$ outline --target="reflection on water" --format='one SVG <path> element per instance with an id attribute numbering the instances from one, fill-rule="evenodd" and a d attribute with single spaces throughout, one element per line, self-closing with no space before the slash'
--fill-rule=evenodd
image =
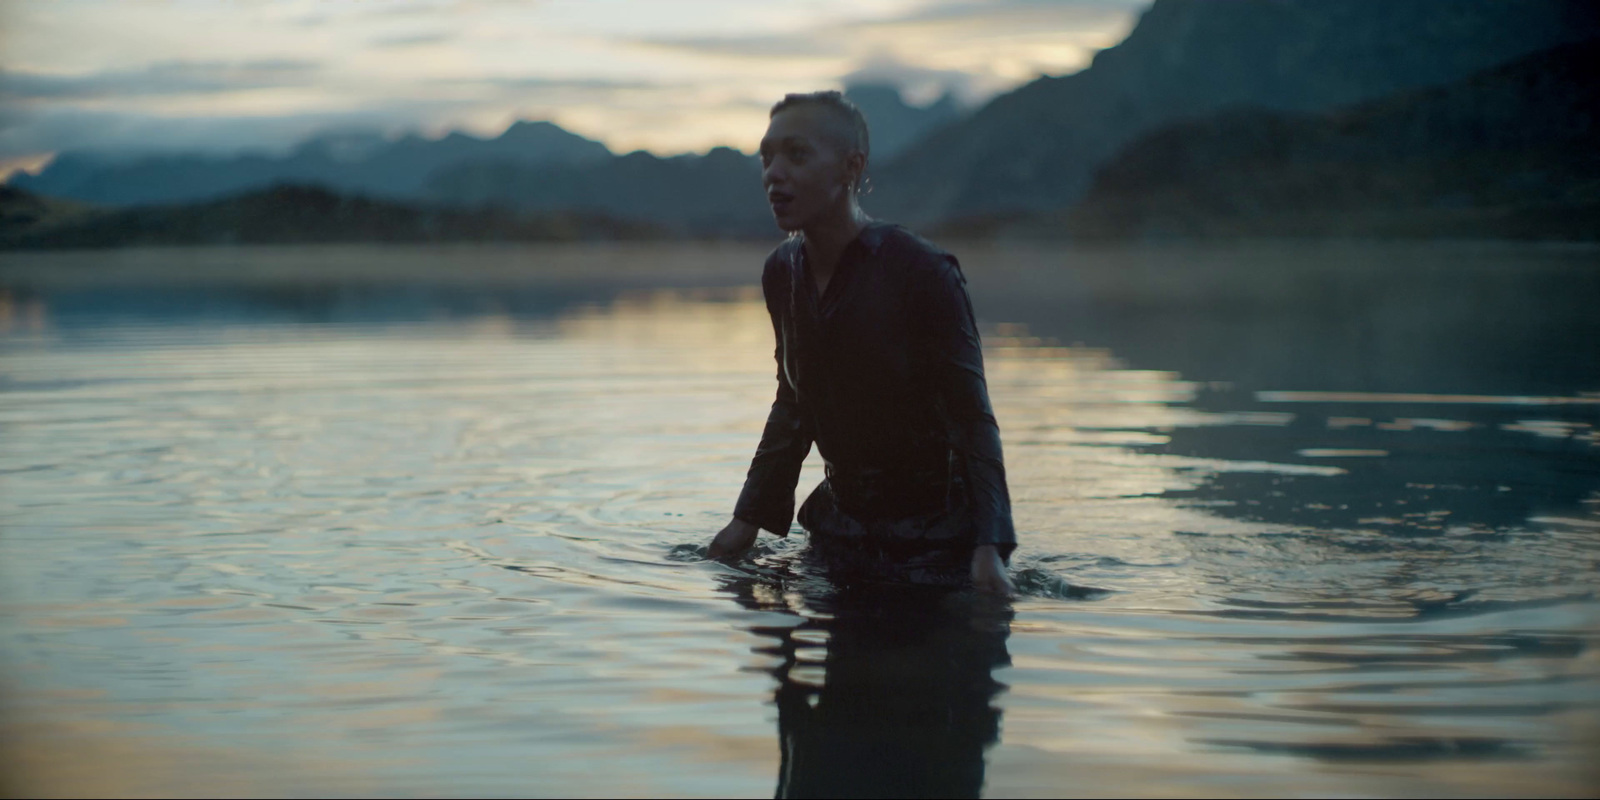
<path id="1" fill-rule="evenodd" d="M 8 255 L 0 264 L 0 711 L 7 791 L 19 793 L 442 794 L 916 795 L 1203 794 L 1591 794 L 1600 673 L 1595 647 L 1600 575 L 1600 413 L 1592 252 L 1433 249 L 1239 250 L 963 252 L 986 333 L 991 389 L 1004 435 L 1021 544 L 1013 571 L 1026 596 L 1008 608 L 971 595 L 838 579 L 810 562 L 801 536 L 769 540 L 737 566 L 704 561 L 703 542 L 725 521 L 770 402 L 771 330 L 752 278 L 761 253 L 723 250 L 674 255 L 699 271 L 646 276 L 531 270 L 542 250 L 448 251 L 451 278 L 406 273 L 441 251 L 324 250 L 225 250 L 241 277 L 221 281 L 194 264 L 163 273 L 143 254 Z M 802 492 L 822 476 L 808 464 Z"/>
<path id="2" fill-rule="evenodd" d="M 990 673 L 1009 662 L 1005 646 L 1010 611 L 976 597 L 921 587 L 859 585 L 836 589 L 812 580 L 809 592 L 782 593 L 751 579 L 727 580 L 723 587 L 748 609 L 785 611 L 803 617 L 800 625 L 751 628 L 773 641 L 757 650 L 780 660 L 773 670 L 780 754 L 776 797 L 978 797 L 984 781 L 984 750 L 998 740 L 1000 713 L 991 703 L 1003 688 Z"/>

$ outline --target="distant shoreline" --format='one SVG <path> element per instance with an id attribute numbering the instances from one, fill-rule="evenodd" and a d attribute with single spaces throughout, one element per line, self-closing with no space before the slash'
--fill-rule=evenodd
<path id="1" fill-rule="evenodd" d="M 0 251 L 0 288 L 45 289 L 175 285 L 417 284 L 472 287 L 550 282 L 573 283 L 589 282 L 650 285 L 758 285 L 763 261 L 778 239 L 765 242 L 482 242 L 414 244 L 370 243 L 160 246 L 110 248 Z M 1182 275 L 1184 282 L 1231 281 L 1230 255 L 1284 255 L 1281 278 L 1301 272 L 1339 269 L 1344 255 L 1352 256 L 1348 269 L 1357 270 L 1363 251 L 1415 251 L 1424 263 L 1437 265 L 1437 257 L 1512 251 L 1558 255 L 1592 252 L 1600 256 L 1600 242 L 1490 239 L 1392 240 L 1262 238 L 1224 241 L 1076 242 L 934 239 L 961 259 L 965 272 L 979 280 L 999 272 L 1053 274 L 1076 270 L 1127 283 L 1156 275 Z M 1192 267 L 1174 266 L 1171 259 L 1157 259 L 1166 266 L 1145 270 L 1142 255 L 1172 255 L 1176 250 L 1199 257 Z"/>
<path id="2" fill-rule="evenodd" d="M 250 247 L 589 246 L 771 246 L 783 237 L 774 225 L 766 234 L 699 236 L 672 231 L 654 224 L 581 211 L 521 213 L 499 208 L 456 209 L 416 205 L 336 193 L 315 186 L 283 185 L 195 204 L 129 208 L 93 207 L 0 186 L 0 253 L 113 251 L 122 249 Z M 1600 241 L 1600 206 L 1574 205 L 1550 208 L 1545 223 L 1534 208 L 1388 209 L 1363 212 L 1302 213 L 1254 221 L 1175 219 L 1172 230 L 1143 230 L 1118 223 L 1114 206 L 1086 206 L 1060 211 L 975 216 L 910 227 L 934 241 L 1014 246 L 1075 247 L 1227 244 L 1241 242 L 1412 242 L 1485 241 L 1572 243 Z"/>

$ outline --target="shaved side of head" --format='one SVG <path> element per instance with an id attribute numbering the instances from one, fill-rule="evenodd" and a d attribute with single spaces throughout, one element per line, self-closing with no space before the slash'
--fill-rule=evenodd
<path id="1" fill-rule="evenodd" d="M 865 158 L 870 157 L 870 142 L 868 128 L 864 115 L 856 105 L 848 100 L 838 91 L 829 90 L 806 93 L 790 93 L 773 106 L 769 114 L 769 119 L 783 111 L 798 107 L 815 108 L 823 111 L 826 122 L 822 133 L 843 157 L 858 152 Z"/>

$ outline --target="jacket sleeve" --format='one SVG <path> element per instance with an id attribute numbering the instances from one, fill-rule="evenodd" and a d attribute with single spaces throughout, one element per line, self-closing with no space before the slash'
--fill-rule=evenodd
<path id="1" fill-rule="evenodd" d="M 735 507 L 734 517 L 781 536 L 787 536 L 794 515 L 795 491 L 802 465 L 812 446 L 812 440 L 805 424 L 797 395 L 785 372 L 781 310 L 786 304 L 780 301 L 780 291 L 771 278 L 773 271 L 769 269 L 763 287 L 776 338 L 775 357 L 777 364 L 777 392 L 744 485 Z"/>
<path id="2" fill-rule="evenodd" d="M 980 341 L 970 300 L 965 288 L 966 280 L 955 257 L 945 254 L 930 271 L 918 271 L 922 277 L 916 318 L 921 320 L 922 361 L 937 402 L 948 422 L 951 445 L 965 465 L 977 545 L 994 544 L 1003 559 L 1008 559 L 1016 543 L 999 430 L 988 396 Z"/>

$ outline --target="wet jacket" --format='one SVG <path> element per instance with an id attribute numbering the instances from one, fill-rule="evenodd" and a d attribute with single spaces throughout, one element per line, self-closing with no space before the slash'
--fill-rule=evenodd
<path id="1" fill-rule="evenodd" d="M 950 545 L 993 544 L 1006 557 L 1016 544 L 998 429 L 988 397 L 977 330 L 963 275 L 955 257 L 896 225 L 873 222 L 845 248 L 822 297 L 818 296 L 800 236 L 785 241 L 768 256 L 763 273 L 763 290 L 776 337 L 777 393 L 733 516 L 779 535 L 786 535 L 794 515 L 794 493 L 801 466 L 814 442 L 824 459 L 827 476 L 802 506 L 800 520 L 816 539 L 850 537 Z"/>

